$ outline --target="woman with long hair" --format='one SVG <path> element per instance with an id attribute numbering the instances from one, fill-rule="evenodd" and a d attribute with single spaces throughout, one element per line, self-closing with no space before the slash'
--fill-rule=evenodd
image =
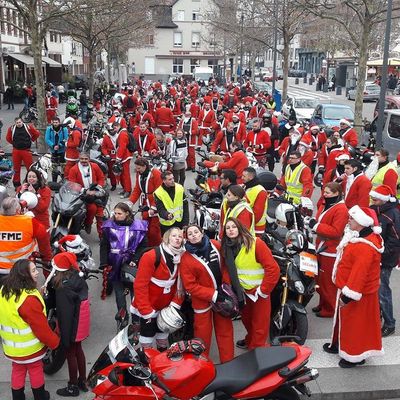
<path id="1" fill-rule="evenodd" d="M 241 309 L 242 321 L 247 331 L 245 339 L 237 341 L 236 345 L 241 348 L 253 349 L 265 345 L 269 335 L 271 309 L 270 294 L 278 282 L 280 275 L 280 269 L 267 245 L 259 238 L 255 238 L 245 226 L 237 219 L 230 217 L 226 221 L 221 245 L 222 253 L 229 273 L 233 288 L 237 295 Z"/>
<path id="2" fill-rule="evenodd" d="M 125 327 L 129 321 L 129 316 L 127 308 L 125 292 L 126 286 L 121 280 L 121 268 L 123 264 L 128 264 L 133 261 L 136 262 L 139 258 L 138 256 L 147 245 L 147 238 L 148 222 L 144 220 L 134 220 L 131 208 L 125 202 L 120 202 L 115 206 L 112 218 L 104 222 L 102 226 L 102 238 L 100 244 L 100 269 L 109 268 L 108 279 L 114 290 L 117 309 L 116 320 L 123 318 L 121 322 L 121 328 Z M 132 323 L 138 325 L 140 321 L 132 315 Z M 133 298 L 133 286 L 129 284 L 131 299 Z"/>
<path id="3" fill-rule="evenodd" d="M 316 219 L 311 219 L 308 223 L 309 228 L 317 235 L 316 240 L 316 248 L 318 252 L 317 259 L 318 257 L 319 271 L 317 281 L 319 287 L 317 290 L 320 296 L 319 304 L 311 310 L 319 317 L 326 318 L 333 317 L 336 303 L 337 289 L 332 280 L 332 274 L 333 268 L 337 255 L 336 249 L 339 244 L 342 237 L 349 218 L 348 209 L 342 198 L 342 187 L 340 183 L 336 182 L 331 182 L 326 184 L 323 190 L 323 195 L 324 199 L 323 203 L 319 208 L 316 215 Z"/>
<path id="4" fill-rule="evenodd" d="M 45 389 L 45 385 L 42 359 L 45 355 L 47 347 L 54 349 L 58 347 L 60 339 L 50 328 L 47 321 L 45 304 L 41 294 L 37 289 L 37 284 L 39 272 L 34 263 L 27 259 L 22 259 L 15 262 L 8 275 L 3 278 L 0 293 L 0 334 L 3 344 L 3 350 L 6 357 L 12 361 L 11 380 L 12 400 L 24 400 L 25 379 L 28 372 L 33 394 L 35 400 L 49 399 L 49 394 Z"/>
<path id="5" fill-rule="evenodd" d="M 140 336 L 139 340 L 142 346 L 147 348 L 152 347 L 154 339 L 155 339 L 158 350 L 163 351 L 168 347 L 168 333 L 161 331 L 157 325 L 157 317 L 160 311 L 168 306 L 172 306 L 179 309 L 184 297 L 179 277 L 179 267 L 181 260 L 181 256 L 185 250 L 183 246 L 183 230 L 174 227 L 169 229 L 164 233 L 161 245 L 146 252 L 142 255 L 139 262 L 137 274 L 134 283 L 134 297 L 130 312 L 140 317 Z"/>
<path id="6" fill-rule="evenodd" d="M 228 273 L 222 261 L 220 250 L 221 246 L 219 242 L 215 240 L 211 240 L 204 234 L 202 229 L 197 224 L 190 224 L 186 229 L 186 236 L 187 240 L 185 244 L 186 252 L 182 255 L 180 269 L 183 284 L 185 289 L 191 296 L 192 306 L 194 310 L 194 336 L 203 340 L 206 347 L 206 354 L 210 352 L 213 325 L 221 362 L 226 362 L 234 358 L 233 333 L 233 327 L 231 318 L 222 315 L 212 309 L 212 304 L 218 302 L 224 302 L 226 299 L 226 295 L 220 286 L 224 283 L 229 285 L 230 281 Z"/>
<path id="7" fill-rule="evenodd" d="M 50 227 L 50 223 L 49 210 L 51 199 L 51 189 L 47 185 L 43 177 L 42 173 L 38 170 L 34 168 L 30 168 L 22 184 L 16 191 L 19 198 L 24 192 L 31 192 L 35 194 L 38 199 L 38 203 L 35 208 L 31 210 L 38 221 L 48 230 Z"/>

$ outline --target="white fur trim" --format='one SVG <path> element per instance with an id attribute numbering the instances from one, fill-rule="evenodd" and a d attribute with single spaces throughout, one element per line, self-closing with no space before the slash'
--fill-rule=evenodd
<path id="1" fill-rule="evenodd" d="M 382 194 L 375 191 L 370 191 L 369 195 L 374 198 L 377 199 L 388 202 L 388 201 L 393 202 L 397 201 L 396 200 L 396 198 L 392 196 L 388 195 L 386 196 Z"/>
<path id="2" fill-rule="evenodd" d="M 217 299 L 218 293 L 218 291 L 215 291 L 212 297 L 212 302 L 215 303 Z"/>
<path id="3" fill-rule="evenodd" d="M 370 217 L 357 205 L 354 205 L 349 211 L 349 215 L 359 224 L 365 227 L 373 226 L 374 224 L 374 220 Z"/>
<path id="4" fill-rule="evenodd" d="M 350 239 L 350 243 L 362 243 L 367 244 L 373 248 L 377 251 L 382 254 L 384 251 L 384 243 L 382 237 L 381 240 L 381 247 L 379 248 L 375 246 L 372 242 L 363 238 L 357 237 Z"/>
<path id="5" fill-rule="evenodd" d="M 263 293 L 260 288 L 260 286 L 258 286 L 256 290 L 256 292 L 260 297 L 265 299 L 268 298 L 268 295 Z"/>
<path id="6" fill-rule="evenodd" d="M 178 304 L 174 302 L 172 302 L 171 301 L 170 306 L 172 306 L 177 309 L 179 310 L 181 309 L 181 305 Z"/>
<path id="7" fill-rule="evenodd" d="M 345 124 L 350 127 L 351 127 L 351 123 L 347 120 L 346 119 L 342 119 L 339 121 L 339 125 L 343 123 L 344 124 Z"/>
<path id="8" fill-rule="evenodd" d="M 339 356 L 349 362 L 355 363 L 360 362 L 368 358 L 375 356 L 383 356 L 384 352 L 383 348 L 379 350 L 369 350 L 362 353 L 358 355 L 350 355 L 341 349 L 339 347 Z"/>
<path id="9" fill-rule="evenodd" d="M 74 240 L 70 241 L 66 241 L 65 244 L 69 247 L 76 247 L 80 245 L 83 241 L 82 237 L 80 235 L 76 235 Z"/>
<path id="10" fill-rule="evenodd" d="M 351 300 L 359 301 L 362 297 L 362 293 L 357 292 L 352 290 L 346 286 L 344 286 L 342 290 L 342 294 L 349 298 L 353 299 Z"/>
<path id="11" fill-rule="evenodd" d="M 379 234 L 383 233 L 382 232 L 382 228 L 379 226 L 374 226 L 372 229 L 374 233 Z"/>

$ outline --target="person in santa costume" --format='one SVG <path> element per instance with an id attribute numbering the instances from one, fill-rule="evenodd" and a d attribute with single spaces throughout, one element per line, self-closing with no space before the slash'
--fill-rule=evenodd
<path id="1" fill-rule="evenodd" d="M 245 140 L 247 135 L 246 122 L 243 115 L 242 121 L 240 118 L 242 114 L 235 113 L 232 115 L 232 119 L 234 131 L 239 141 L 243 143 Z"/>
<path id="2" fill-rule="evenodd" d="M 142 156 L 144 152 L 150 153 L 152 149 L 153 144 L 152 144 L 155 138 L 154 133 L 150 132 L 146 123 L 147 122 L 141 122 L 139 126 L 135 130 L 133 134 L 135 142 L 137 155 Z"/>
<path id="3" fill-rule="evenodd" d="M 69 117 L 62 123 L 68 127 L 68 138 L 66 144 L 66 148 L 65 157 L 66 163 L 64 171 L 64 177 L 67 181 L 69 177 L 69 172 L 72 167 L 76 165 L 79 159 L 79 148 L 81 144 L 82 140 L 82 129 L 78 125 L 76 120 L 70 117 Z"/>
<path id="4" fill-rule="evenodd" d="M 212 330 L 214 329 L 221 362 L 227 362 L 234 358 L 233 331 L 233 327 L 231 318 L 226 317 L 217 312 L 213 311 L 212 304 L 218 301 L 223 302 L 225 298 L 224 294 L 220 287 L 222 283 L 230 283 L 229 276 L 225 267 L 221 260 L 220 245 L 218 241 L 209 239 L 198 225 L 190 224 L 186 229 L 186 234 L 187 240 L 185 246 L 186 250 L 181 259 L 180 270 L 182 281 L 185 289 L 191 296 L 192 306 L 194 310 L 194 337 L 202 339 L 206 346 L 206 353 L 208 356 L 211 346 Z"/>
<path id="5" fill-rule="evenodd" d="M 82 152 L 79 157 L 79 161 L 70 171 L 68 181 L 80 184 L 85 189 L 87 189 L 86 194 L 88 196 L 95 196 L 96 192 L 92 188 L 97 186 L 101 188 L 105 186 L 105 177 L 99 166 L 95 163 L 91 162 L 88 154 Z M 94 217 L 96 217 L 97 232 L 101 238 L 101 232 L 104 208 L 94 202 L 86 203 L 86 208 L 87 212 L 85 222 L 85 230 L 89 235 L 91 232 L 91 227 L 93 223 Z"/>
<path id="6" fill-rule="evenodd" d="M 121 116 L 121 112 L 117 109 L 116 108 L 113 112 L 113 114 L 108 120 L 108 124 L 113 124 L 114 122 L 118 122 L 122 128 L 127 128 L 127 121 Z"/>
<path id="7" fill-rule="evenodd" d="M 302 137 L 301 141 L 309 144 L 313 153 L 313 161 L 311 167 L 312 172 L 314 173 L 316 168 L 318 158 L 318 154 L 322 147 L 325 142 L 326 144 L 327 137 L 325 132 L 320 130 L 319 125 L 311 125 L 308 131 Z"/>
<path id="8" fill-rule="evenodd" d="M 148 127 L 155 127 L 155 122 L 153 117 L 149 112 L 144 109 L 143 105 L 139 105 L 133 118 L 133 122 L 130 123 L 130 126 L 134 128 L 138 127 L 142 122 L 147 122 Z"/>
<path id="9" fill-rule="evenodd" d="M 140 259 L 137 274 L 134 283 L 134 298 L 130 309 L 132 313 L 140 317 L 140 336 L 139 341 L 143 348 L 151 348 L 155 339 L 158 350 L 163 351 L 168 347 L 168 333 L 163 332 L 158 328 L 157 321 L 157 317 L 160 311 L 166 307 L 171 306 L 179 310 L 184 298 L 184 294 L 179 275 L 179 267 L 182 255 L 185 250 L 183 246 L 183 231 L 178 228 L 172 228 L 164 233 L 161 245 L 144 253 Z M 159 265 L 157 265 L 157 251 L 159 255 Z"/>
<path id="10" fill-rule="evenodd" d="M 111 168 L 115 165 L 117 149 L 118 129 L 113 128 L 106 131 L 108 132 L 103 136 L 103 138 L 101 145 L 101 152 L 105 157 L 106 162 L 108 167 L 108 176 L 110 180 L 111 186 L 110 191 L 115 191 L 119 180 Z"/>
<path id="11" fill-rule="evenodd" d="M 199 134 L 199 143 L 202 143 L 202 136 L 207 137 L 210 133 L 210 129 L 212 125 L 216 120 L 216 116 L 215 112 L 211 108 L 211 107 L 209 103 L 204 103 L 204 108 L 200 111 L 198 119 L 198 123 L 200 131 Z"/>
<path id="12" fill-rule="evenodd" d="M 256 159 L 260 166 L 263 167 L 266 165 L 266 155 L 268 150 L 271 146 L 271 142 L 269 133 L 265 130 L 261 128 L 261 119 L 256 119 L 253 123 L 253 127 L 251 131 L 249 131 L 244 142 L 244 148 L 248 151 L 253 152 Z"/>
<path id="13" fill-rule="evenodd" d="M 174 130 L 176 125 L 175 119 L 173 114 L 170 108 L 166 106 L 166 102 L 162 101 L 159 108 L 156 109 L 154 118 L 156 123 L 157 128 L 161 129 L 164 133 L 168 133 Z"/>
<path id="14" fill-rule="evenodd" d="M 192 117 L 191 113 L 188 108 L 185 112 L 183 120 L 182 118 L 178 125 L 178 129 L 183 130 L 187 141 L 188 155 L 186 160 L 187 164 L 187 169 L 194 171 L 196 165 L 195 164 L 196 161 L 195 156 L 195 148 L 200 145 L 198 140 L 199 138 L 199 134 L 198 123 L 196 119 Z"/>
<path id="15" fill-rule="evenodd" d="M 153 193 L 162 183 L 161 172 L 156 168 L 151 167 L 146 159 L 142 158 L 137 158 L 135 161 L 136 179 L 136 183 L 129 200 L 134 204 L 139 200 L 139 207 L 146 206 L 150 209 L 142 212 L 142 218 L 149 222 L 148 237 L 148 246 L 158 246 L 161 242 L 161 231 L 154 198 Z"/>
<path id="16" fill-rule="evenodd" d="M 53 118 L 57 116 L 57 112 L 58 104 L 57 98 L 54 96 L 52 96 L 50 91 L 46 91 L 45 102 L 45 107 L 46 113 L 47 123 L 50 124 Z"/>
<path id="17" fill-rule="evenodd" d="M 244 226 L 240 221 L 229 217 L 224 228 L 224 233 L 221 245 L 221 252 L 229 274 L 233 289 L 238 298 L 242 321 L 247 332 L 246 337 L 236 342 L 238 348 L 252 349 L 266 345 L 270 328 L 270 318 L 271 306 L 270 295 L 280 278 L 280 269 L 267 245 L 259 238 L 255 238 Z"/>
<path id="18" fill-rule="evenodd" d="M 331 354 L 338 354 L 341 358 L 338 365 L 343 368 L 350 368 L 364 364 L 367 358 L 384 354 L 382 343 L 380 313 L 379 298 L 378 294 L 380 283 L 380 270 L 381 256 L 384 250 L 383 239 L 379 234 L 381 230 L 375 211 L 369 208 L 356 205 L 349 210 L 349 223 L 342 240 L 337 248 L 338 254 L 333 268 L 332 279 L 338 290 L 331 342 L 323 344 L 323 350 Z"/>
<path id="19" fill-rule="evenodd" d="M 318 156 L 318 171 L 324 174 L 324 180 L 327 173 L 336 167 L 336 159 L 339 155 L 344 154 L 349 154 L 341 142 L 342 140 L 335 137 L 336 136 L 332 136 L 326 139 L 328 140 L 323 144 Z"/>
<path id="20" fill-rule="evenodd" d="M 235 134 L 234 127 L 234 123 L 230 121 L 224 129 L 218 130 L 216 134 L 215 139 L 212 143 L 210 149 L 210 153 L 214 154 L 218 152 L 229 153 L 229 148 L 231 144 L 236 141 L 242 143 L 240 139 L 239 135 Z"/>
<path id="21" fill-rule="evenodd" d="M 337 254 L 336 249 L 343 235 L 344 229 L 348 222 L 348 210 L 342 199 L 342 186 L 338 183 L 332 182 L 326 184 L 323 190 L 324 203 L 319 207 L 315 218 L 310 219 L 307 224 L 312 233 L 316 233 L 316 246 L 319 270 L 317 278 L 317 282 L 319 287 L 317 290 L 320 297 L 318 306 L 314 307 L 311 311 L 315 312 L 317 317 L 325 318 L 329 318 L 333 317 L 335 309 L 337 288 L 332 281 L 332 272 Z"/>
<path id="22" fill-rule="evenodd" d="M 340 127 L 339 131 L 340 135 L 344 142 L 355 148 L 358 144 L 358 137 L 357 132 L 353 127 L 352 129 L 351 123 L 349 120 L 345 119 L 341 119 L 339 122 L 339 127 Z"/>
<path id="23" fill-rule="evenodd" d="M 363 172 L 362 166 L 359 160 L 351 159 L 344 162 L 345 166 L 345 178 L 342 182 L 342 186 L 344 190 L 344 194 L 345 204 L 349 209 L 358 204 L 361 207 L 369 207 L 369 194 L 372 187 L 371 181 L 367 178 Z"/>

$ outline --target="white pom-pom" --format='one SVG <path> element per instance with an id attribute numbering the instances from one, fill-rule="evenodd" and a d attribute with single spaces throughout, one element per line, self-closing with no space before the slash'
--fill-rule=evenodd
<path id="1" fill-rule="evenodd" d="M 56 240 L 53 244 L 53 245 L 55 248 L 59 248 L 59 242 L 57 241 Z"/>
<path id="2" fill-rule="evenodd" d="M 382 233 L 382 228 L 379 226 L 374 226 L 372 229 L 374 233 L 378 234 Z"/>
<path id="3" fill-rule="evenodd" d="M 84 275 L 84 274 L 81 270 L 79 273 L 80 278 L 81 277 L 85 276 Z"/>

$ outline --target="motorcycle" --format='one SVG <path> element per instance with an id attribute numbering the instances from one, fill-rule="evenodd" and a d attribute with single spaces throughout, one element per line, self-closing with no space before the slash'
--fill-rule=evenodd
<path id="1" fill-rule="evenodd" d="M 25 108 L 20 112 L 19 116 L 22 120 L 24 123 L 28 123 L 32 122 L 35 123 L 38 119 L 38 112 L 36 108 L 34 107 L 28 107 L 30 108 Z"/>
<path id="2" fill-rule="evenodd" d="M 71 96 L 69 97 L 68 98 L 66 108 L 66 118 L 69 117 L 73 117 L 73 118 L 77 119 L 80 114 L 79 102 L 75 97 Z"/>
<path id="3" fill-rule="evenodd" d="M 275 338 L 271 347 L 260 347 L 243 354 L 226 363 L 216 365 L 203 354 L 199 348 L 193 349 L 190 341 L 177 343 L 185 350 L 171 352 L 167 351 L 161 353 L 154 349 L 143 349 L 137 342 L 131 326 L 127 326 L 112 339 L 94 364 L 88 376 L 88 384 L 95 396 L 95 400 L 113 400 L 134 398 L 153 399 L 170 399 L 212 398 L 216 399 L 237 398 L 255 399 L 259 398 L 279 400 L 300 400 L 299 393 L 310 395 L 310 391 L 305 384 L 317 378 L 319 374 L 317 369 L 311 369 L 306 366 L 312 350 L 296 343 L 298 338 L 292 336 Z"/>
<path id="4" fill-rule="evenodd" d="M 169 170 L 169 166 L 170 164 L 167 160 L 160 156 L 156 156 L 151 154 L 147 152 L 144 152 L 142 156 L 148 161 L 150 165 L 159 170 L 162 172 Z"/>
<path id="5" fill-rule="evenodd" d="M 276 199 L 270 198 L 268 205 L 268 226 L 262 238 L 269 247 L 281 270 L 281 278 L 271 294 L 271 316 L 270 339 L 282 335 L 297 335 L 300 339 L 300 344 L 304 344 L 308 333 L 308 323 L 306 307 L 315 293 L 316 288 L 315 277 L 318 273 L 318 266 L 315 248 L 308 236 L 308 232 L 304 228 L 303 218 L 311 215 L 313 210 L 302 205 L 296 206 L 281 198 Z M 281 225 L 278 220 L 282 221 L 284 218 L 286 226 Z M 304 200 L 307 206 L 311 205 L 308 201 Z"/>

